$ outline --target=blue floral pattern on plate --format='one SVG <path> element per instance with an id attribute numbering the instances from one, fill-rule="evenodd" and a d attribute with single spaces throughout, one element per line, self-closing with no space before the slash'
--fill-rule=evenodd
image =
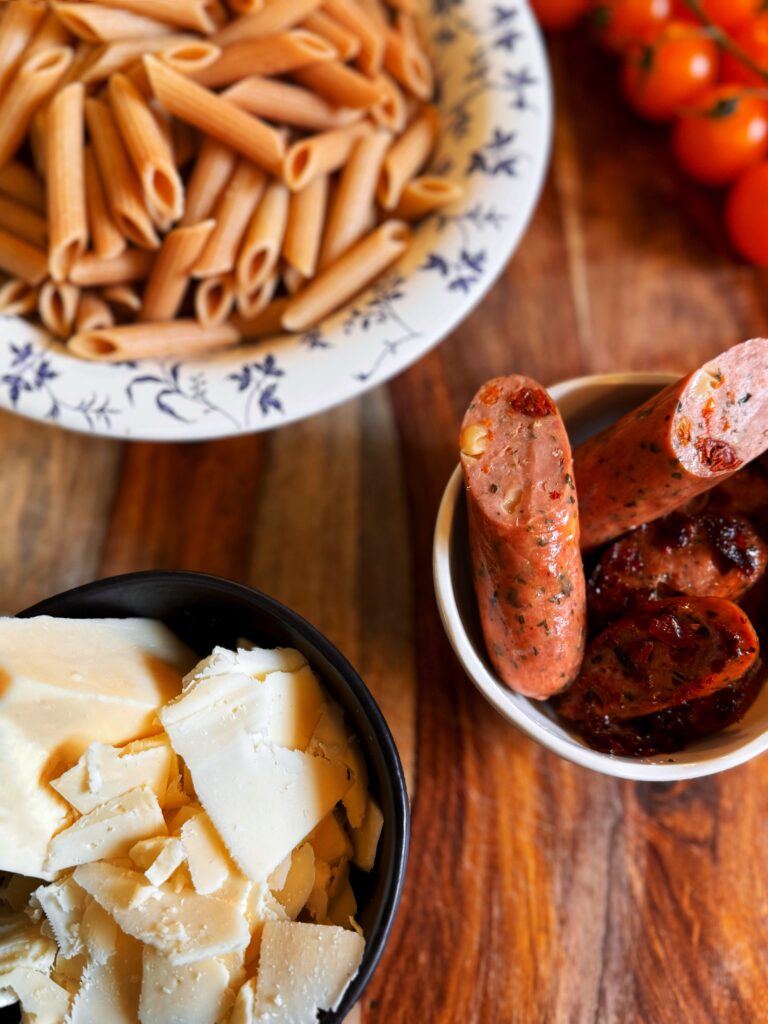
<path id="1" fill-rule="evenodd" d="M 552 126 L 552 99 L 546 55 L 526 0 L 432 0 L 425 24 L 434 60 L 444 130 L 432 170 L 463 182 L 466 194 L 458 206 L 428 219 L 416 230 L 414 246 L 398 267 L 345 309 L 318 328 L 296 337 L 274 339 L 202 358 L 105 365 L 75 360 L 39 329 L 18 318 L 0 319 L 0 407 L 75 430 L 116 437 L 174 440 L 210 438 L 273 428 L 327 409 L 389 379 L 433 347 L 463 320 L 498 276 L 517 245 L 538 198 L 548 159 Z"/>

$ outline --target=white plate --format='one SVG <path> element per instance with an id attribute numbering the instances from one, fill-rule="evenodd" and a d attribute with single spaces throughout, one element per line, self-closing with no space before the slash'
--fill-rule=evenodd
<path id="1" fill-rule="evenodd" d="M 610 755 L 590 749 L 579 735 L 569 730 L 547 705 L 514 693 L 501 683 L 487 658 L 479 621 L 472 578 L 462 472 L 459 466 L 449 481 L 440 507 L 435 531 L 433 568 L 436 595 L 444 627 L 454 650 L 472 682 L 497 711 L 539 743 L 572 762 L 607 775 L 639 781 L 667 782 L 714 774 L 743 763 L 768 749 L 768 688 L 765 684 L 743 720 L 676 753 L 638 759 Z M 580 378 L 554 386 L 548 390 L 557 403 L 573 444 L 577 444 L 647 399 L 676 378 L 667 374 L 617 374 Z"/>
<path id="2" fill-rule="evenodd" d="M 203 359 L 151 361 L 113 366 L 83 363 L 66 356 L 60 346 L 20 319 L 5 318 L 0 333 L 0 407 L 76 430 L 111 436 L 164 440 L 204 439 L 270 429 L 316 413 L 362 393 L 394 376 L 433 347 L 463 320 L 498 276 L 519 242 L 537 200 L 548 162 L 552 125 L 552 98 L 546 54 L 526 0 L 432 0 L 427 27 L 436 66 L 444 133 L 432 167 L 464 183 L 467 194 L 455 210 L 430 219 L 418 229 L 414 248 L 392 274 L 319 329 L 292 339 L 249 346 Z"/>

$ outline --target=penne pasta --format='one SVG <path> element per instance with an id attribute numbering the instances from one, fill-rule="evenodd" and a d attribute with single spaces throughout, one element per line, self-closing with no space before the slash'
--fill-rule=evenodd
<path id="1" fill-rule="evenodd" d="M 309 130 L 323 131 L 347 125 L 360 120 L 363 115 L 363 111 L 335 107 L 311 91 L 284 82 L 256 76 L 250 76 L 228 89 L 224 95 L 228 101 L 255 115 L 268 120 L 282 121 L 290 125 Z"/>
<path id="2" fill-rule="evenodd" d="M 82 83 L 72 83 L 57 93 L 49 105 L 46 120 L 46 147 L 48 214 L 50 226 L 49 269 L 54 281 L 61 282 L 66 279 L 75 260 L 84 253 L 88 243 L 88 224 L 86 200 L 84 149 L 84 110 L 85 88 Z"/>
<path id="3" fill-rule="evenodd" d="M 432 98 L 434 91 L 434 79 L 430 63 L 426 55 L 414 37 L 391 29 L 387 29 L 384 59 L 384 66 L 391 76 L 406 88 L 415 97 L 426 102 Z"/>
<path id="4" fill-rule="evenodd" d="M 28 135 L 33 164 L 36 172 L 42 179 L 46 180 L 46 154 L 47 138 L 46 121 L 48 110 L 47 104 L 36 111 L 30 124 Z"/>
<path id="5" fill-rule="evenodd" d="M 164 51 L 188 44 L 196 45 L 199 41 L 194 36 L 184 35 L 162 35 L 160 36 L 120 40 L 101 45 L 94 51 L 91 61 L 82 73 L 81 80 L 87 84 L 97 83 L 107 79 L 116 72 L 126 70 L 145 55 Z"/>
<path id="6" fill-rule="evenodd" d="M 305 278 L 311 278 L 316 271 L 328 206 L 329 175 L 320 175 L 302 189 L 293 193 L 291 197 L 289 213 L 282 253 L 285 261 Z"/>
<path id="7" fill-rule="evenodd" d="M 263 8 L 258 12 L 238 18 L 215 34 L 212 40 L 221 46 L 227 46 L 233 43 L 269 36 L 288 30 L 301 22 L 321 5 L 321 0 L 265 0 Z"/>
<path id="8" fill-rule="evenodd" d="M 63 282 L 47 281 L 40 290 L 38 307 L 41 320 L 46 329 L 56 337 L 64 338 L 69 336 L 74 326 L 79 301 L 80 291 L 76 286 Z"/>
<path id="9" fill-rule="evenodd" d="M 376 79 L 381 89 L 381 99 L 369 111 L 369 115 L 377 124 L 395 134 L 400 135 L 404 130 L 407 124 L 408 114 L 405 97 L 396 82 L 388 75 L 382 72 Z"/>
<path id="10" fill-rule="evenodd" d="M 337 21 L 321 10 L 312 13 L 303 21 L 301 27 L 325 39 L 336 49 L 339 59 L 346 63 L 352 61 L 359 54 L 361 46 L 360 39 Z"/>
<path id="11" fill-rule="evenodd" d="M 359 39 L 361 48 L 355 62 L 366 75 L 373 77 L 381 71 L 385 53 L 385 27 L 370 17 L 365 10 L 351 0 L 323 0 L 324 10 Z"/>
<path id="12" fill-rule="evenodd" d="M 85 101 L 86 118 L 103 187 L 112 216 L 119 230 L 126 238 L 142 248 L 156 249 L 160 244 L 142 193 L 142 187 L 117 129 L 113 115 L 108 105 L 102 101 L 90 98 Z"/>
<path id="13" fill-rule="evenodd" d="M 48 236 L 48 221 L 37 212 L 13 199 L 0 194 L 0 227 L 42 249 L 47 246 Z"/>
<path id="14" fill-rule="evenodd" d="M 337 61 L 329 61 L 324 63 L 310 66 L 294 72 L 292 77 L 300 84 L 316 92 L 333 104 L 343 107 L 366 110 L 375 105 L 382 97 L 381 85 L 376 81 L 366 77 Z"/>
<path id="15" fill-rule="evenodd" d="M 174 355 L 191 355 L 197 352 L 229 347 L 240 342 L 240 335 L 236 328 L 228 324 L 205 327 L 192 320 L 181 320 L 172 322 L 134 324 L 80 333 L 72 337 L 68 343 L 68 350 L 81 358 L 105 362 L 117 362 Z"/>
<path id="16" fill-rule="evenodd" d="M 229 146 L 272 173 L 279 172 L 285 148 L 281 135 L 273 128 L 205 88 L 185 78 L 149 55 L 143 59 L 154 93 L 163 106 L 171 113 Z"/>
<path id="17" fill-rule="evenodd" d="M 337 310 L 391 266 L 408 248 L 411 238 L 410 229 L 403 222 L 387 221 L 355 245 L 337 261 L 323 271 L 303 288 L 287 305 L 280 320 L 284 329 L 294 332 L 305 331 L 316 325 L 331 313 Z"/>
<path id="18" fill-rule="evenodd" d="M 193 75 L 202 72 L 219 61 L 223 52 L 221 48 L 207 40 L 194 39 L 175 43 L 158 51 L 157 56 L 172 69 L 182 74 Z"/>
<path id="19" fill-rule="evenodd" d="M 215 225 L 214 220 L 207 220 L 193 226 L 176 228 L 167 235 L 152 268 L 144 294 L 141 319 L 147 321 L 164 321 L 173 319 L 178 313 L 188 286 L 191 273 L 207 243 Z"/>
<path id="20" fill-rule="evenodd" d="M 108 286 L 143 280 L 149 276 L 154 260 L 153 254 L 142 249 L 127 249 L 122 253 L 113 259 L 106 259 L 93 253 L 86 254 L 75 263 L 70 274 L 70 282 L 83 287 Z"/>
<path id="21" fill-rule="evenodd" d="M 299 271 L 295 267 L 289 266 L 285 266 L 283 272 L 283 283 L 287 292 L 291 296 L 295 294 L 306 284 L 307 278 Z"/>
<path id="22" fill-rule="evenodd" d="M 47 253 L 41 249 L 0 227 L 0 269 L 6 272 L 13 277 L 18 278 L 31 285 L 38 285 L 47 277 L 48 267 Z"/>
<path id="23" fill-rule="evenodd" d="M 234 44 L 221 51 L 219 58 L 201 70 L 192 73 L 196 82 L 209 88 L 217 88 L 230 85 L 250 75 L 274 76 L 284 74 L 307 66 L 337 59 L 338 54 L 335 48 L 324 38 L 304 29 L 296 29 L 264 38 Z"/>
<path id="24" fill-rule="evenodd" d="M 39 212 L 46 212 L 46 193 L 44 184 L 33 171 L 23 164 L 16 162 L 10 162 L 0 169 L 0 192 Z"/>
<path id="25" fill-rule="evenodd" d="M 87 146 L 84 152 L 84 166 L 86 205 L 90 236 L 96 253 L 100 257 L 107 259 L 114 259 L 126 249 L 126 239 L 117 226 L 108 207 L 92 148 Z"/>
<path id="26" fill-rule="evenodd" d="M 238 313 L 243 319 L 253 321 L 271 303 L 280 281 L 280 274 L 277 268 L 274 268 L 267 277 L 260 282 L 251 292 L 238 291 L 237 296 Z"/>
<path id="27" fill-rule="evenodd" d="M 109 96 L 113 114 L 122 138 L 142 187 L 145 201 L 150 211 L 158 213 L 161 218 L 174 221 L 181 217 L 184 204 L 184 188 L 174 162 L 173 151 L 160 129 L 154 114 L 143 97 L 127 77 L 118 72 L 109 80 Z"/>
<path id="28" fill-rule="evenodd" d="M 42 5 L 23 0 L 16 0 L 16 2 L 6 4 L 0 24 L 0 93 L 1 95 L 18 68 L 46 12 L 46 8 Z"/>
<path id="29" fill-rule="evenodd" d="M 342 170 L 330 207 L 323 237 L 319 263 L 321 269 L 335 261 L 373 226 L 376 216 L 376 192 L 385 156 L 391 143 L 391 135 L 382 129 L 358 140 Z"/>
<path id="30" fill-rule="evenodd" d="M 248 161 L 240 159 L 214 210 L 215 228 L 199 260 L 193 270 L 193 276 L 200 278 L 223 275 L 234 270 L 238 251 L 254 211 L 264 192 L 267 178 L 260 169 Z"/>
<path id="31" fill-rule="evenodd" d="M 263 8 L 263 0 L 227 0 L 227 5 L 232 14 L 238 16 L 255 13 Z"/>
<path id="32" fill-rule="evenodd" d="M 108 303 L 95 293 L 86 291 L 81 294 L 75 319 L 75 325 L 78 333 L 108 328 L 114 326 L 114 316 Z"/>
<path id="33" fill-rule="evenodd" d="M 456 202 L 464 195 L 461 186 L 444 178 L 432 176 L 423 176 L 412 180 L 404 187 L 399 201 L 394 211 L 394 216 L 398 219 L 409 221 L 419 220 L 434 211 Z"/>
<path id="34" fill-rule="evenodd" d="M 150 8 L 152 17 L 171 26 L 190 29 L 210 35 L 218 26 L 217 17 L 220 10 L 218 3 L 211 0 L 99 0 L 101 6 L 115 8 L 144 16 Z"/>
<path id="35" fill-rule="evenodd" d="M 142 306 L 142 299 L 135 285 L 125 283 L 103 287 L 100 291 L 101 297 L 120 313 L 124 315 L 130 315 L 138 313 Z"/>
<path id="36" fill-rule="evenodd" d="M 292 190 L 302 189 L 316 177 L 336 171 L 344 165 L 358 140 L 372 132 L 372 128 L 369 122 L 360 122 L 349 126 L 314 135 L 295 143 L 289 150 L 285 159 L 283 173 L 284 180 Z"/>
<path id="37" fill-rule="evenodd" d="M 249 225 L 237 260 L 236 275 L 238 292 L 248 294 L 259 288 L 275 268 L 281 253 L 289 214 L 290 192 L 282 182 L 272 181 L 267 187 Z"/>
<path id="38" fill-rule="evenodd" d="M 407 183 L 418 174 L 427 162 L 436 144 L 440 126 L 439 116 L 434 106 L 426 106 L 402 135 L 395 141 L 386 157 L 382 168 L 378 192 L 379 202 L 385 210 L 391 210 L 395 208 Z"/>
<path id="39" fill-rule="evenodd" d="M 73 51 L 66 47 L 55 47 L 42 51 L 23 61 L 3 96 L 3 115 L 0 119 L 0 168 L 11 160 L 19 148 L 36 112 L 52 93 L 72 61 Z"/>
<path id="40" fill-rule="evenodd" d="M 195 311 L 197 320 L 203 325 L 208 326 L 224 323 L 230 315 L 235 305 L 236 291 L 234 275 L 230 273 L 208 278 L 198 283 L 195 294 Z"/>
<path id="41" fill-rule="evenodd" d="M 282 326 L 282 316 L 291 298 L 285 296 L 273 300 L 253 316 L 249 317 L 238 314 L 233 317 L 231 321 L 245 341 L 250 340 L 256 340 L 261 338 L 284 333 Z"/>
<path id="42" fill-rule="evenodd" d="M 39 296 L 39 286 L 31 286 L 28 282 L 15 278 L 11 278 L 0 284 L 0 316 L 23 316 L 37 311 Z"/>
<path id="43" fill-rule="evenodd" d="M 73 45 L 72 35 L 60 20 L 54 11 L 49 10 L 36 31 L 24 55 L 24 59 L 28 60 L 47 49 Z"/>
<path id="44" fill-rule="evenodd" d="M 99 43 L 128 38 L 145 37 L 170 34 L 170 28 L 164 23 L 147 16 L 133 13 L 121 8 L 112 8 L 101 3 L 79 2 L 60 2 L 54 0 L 52 8 L 61 23 L 78 38 L 91 43 Z M 145 6 L 144 10 L 148 10 L 150 6 Z"/>
<path id="45" fill-rule="evenodd" d="M 179 226 L 190 226 L 210 216 L 224 188 L 232 175 L 237 159 L 233 151 L 216 140 L 209 137 L 203 141 L 187 190 L 185 211 Z"/>

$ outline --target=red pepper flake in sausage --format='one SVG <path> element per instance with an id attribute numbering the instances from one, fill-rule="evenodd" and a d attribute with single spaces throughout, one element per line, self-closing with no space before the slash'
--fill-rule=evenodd
<path id="1" fill-rule="evenodd" d="M 532 388 L 524 385 L 510 398 L 509 403 L 513 410 L 529 417 L 540 418 L 552 415 L 556 412 L 553 401 L 541 387 Z"/>

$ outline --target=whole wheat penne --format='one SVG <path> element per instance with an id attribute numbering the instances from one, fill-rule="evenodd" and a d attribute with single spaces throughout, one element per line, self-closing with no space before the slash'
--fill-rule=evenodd
<path id="1" fill-rule="evenodd" d="M 369 230 L 375 222 L 376 192 L 384 160 L 391 143 L 391 134 L 381 129 L 358 140 L 342 170 L 330 207 L 322 241 L 319 263 L 321 269 L 332 263 Z"/>
<path id="2" fill-rule="evenodd" d="M 314 131 L 324 131 L 354 123 L 362 118 L 363 111 L 336 107 L 314 93 L 295 85 L 258 76 L 251 76 L 230 87 L 224 95 L 228 101 L 257 116 Z"/>
<path id="3" fill-rule="evenodd" d="M 358 140 L 371 132 L 373 127 L 367 122 L 362 122 L 307 137 L 294 144 L 287 153 L 284 164 L 283 177 L 291 190 L 299 190 L 320 175 L 334 172 L 344 165 Z"/>
<path id="4" fill-rule="evenodd" d="M 24 60 L 8 86 L 3 98 L 2 115 L 0 119 L 0 167 L 10 161 L 20 146 L 35 113 L 52 93 L 72 61 L 73 51 L 65 46 L 41 51 L 33 57 Z"/>
<path id="5" fill-rule="evenodd" d="M 114 9 L 100 3 L 80 2 L 60 2 L 54 0 L 52 8 L 64 26 L 77 37 L 91 43 L 99 43 L 128 38 L 146 37 L 171 34 L 169 26 L 150 17 L 136 14 L 120 8 Z M 145 10 L 149 10 L 153 6 L 149 3 Z"/>
<path id="6" fill-rule="evenodd" d="M 312 13 L 301 23 L 301 27 L 310 31 L 326 39 L 336 50 L 340 60 L 346 63 L 353 60 L 360 51 L 360 39 L 337 21 L 321 10 Z"/>
<path id="7" fill-rule="evenodd" d="M 208 40 L 194 39 L 176 43 L 157 51 L 158 58 L 179 73 L 187 75 L 195 75 L 202 72 L 219 61 L 224 51 L 218 46 Z"/>
<path id="8" fill-rule="evenodd" d="M 291 299 L 283 313 L 282 324 L 287 331 L 304 331 L 314 326 L 345 303 L 379 276 L 405 252 L 411 242 L 411 233 L 407 225 L 398 221 L 387 221 L 355 245 L 337 261 L 319 274 Z"/>
<path id="9" fill-rule="evenodd" d="M 0 192 L 39 212 L 46 212 L 46 197 L 45 186 L 35 173 L 25 165 L 17 162 L 10 162 L 0 169 Z"/>
<path id="10" fill-rule="evenodd" d="M 233 15 L 238 16 L 254 13 L 261 10 L 263 6 L 263 0 L 227 0 L 227 6 Z"/>
<path id="11" fill-rule="evenodd" d="M 434 78 L 430 62 L 425 53 L 413 38 L 388 27 L 385 36 L 384 68 L 414 96 L 423 101 L 430 101 L 434 92 Z"/>
<path id="12" fill-rule="evenodd" d="M 224 323 L 228 318 L 235 305 L 236 291 L 234 275 L 230 273 L 208 278 L 200 281 L 197 285 L 195 293 L 195 312 L 197 320 L 203 325 L 208 326 Z"/>
<path id="13" fill-rule="evenodd" d="M 93 253 L 88 253 L 80 258 L 74 265 L 70 274 L 71 282 L 83 287 L 108 286 L 146 279 L 150 273 L 154 260 L 154 255 L 142 249 L 128 249 L 113 259 L 106 259 Z"/>
<path id="14" fill-rule="evenodd" d="M 337 61 L 328 61 L 324 63 L 309 66 L 295 71 L 292 76 L 298 83 L 316 92 L 333 104 L 342 107 L 367 110 L 378 102 L 382 95 L 381 86 L 374 80 L 368 78 Z"/>
<path id="15" fill-rule="evenodd" d="M 387 154 L 382 168 L 378 192 L 379 203 L 388 211 L 395 208 L 406 185 L 426 164 L 434 148 L 439 133 L 440 121 L 438 113 L 433 106 L 427 106 L 423 110 L 395 142 Z"/>
<path id="16" fill-rule="evenodd" d="M 32 3 L 27 0 L 17 0 L 17 2 L 6 4 L 0 22 L 0 95 L 17 70 L 34 35 L 46 13 L 44 5 Z"/>
<path id="17" fill-rule="evenodd" d="M 276 266 L 281 253 L 288 219 L 290 200 L 290 191 L 282 182 L 272 181 L 267 186 L 263 196 L 254 213 L 245 236 L 237 259 L 236 276 L 238 292 L 250 294 L 265 281 Z"/>
<path id="18" fill-rule="evenodd" d="M 101 288 L 100 293 L 103 299 L 121 315 L 132 315 L 138 313 L 142 306 L 142 299 L 136 286 L 128 283 L 122 283 Z"/>
<path id="19" fill-rule="evenodd" d="M 76 329 L 78 333 L 86 331 L 98 330 L 108 328 L 114 325 L 114 316 L 110 307 L 106 301 L 94 292 L 85 291 L 81 293 L 75 320 Z"/>
<path id="20" fill-rule="evenodd" d="M 181 217 L 184 204 L 184 188 L 174 162 L 173 152 L 163 135 L 154 114 L 142 96 L 125 75 L 117 72 L 109 81 L 109 94 L 112 110 L 123 141 L 130 156 L 142 187 L 146 203 L 151 211 L 157 211 L 162 217 L 172 221 Z"/>
<path id="21" fill-rule="evenodd" d="M 272 301 L 280 281 L 280 270 L 276 267 L 249 292 L 237 291 L 237 304 L 239 316 L 247 320 L 254 320 L 261 312 L 267 308 Z"/>
<path id="22" fill-rule="evenodd" d="M 286 145 L 278 131 L 207 89 L 180 75 L 151 56 L 146 56 L 144 62 L 154 93 L 169 112 L 223 142 L 274 174 L 279 172 Z"/>
<path id="23" fill-rule="evenodd" d="M 192 269 L 196 264 L 210 237 L 215 225 L 214 220 L 207 220 L 193 226 L 176 228 L 166 236 L 148 279 L 144 295 L 141 318 L 146 321 L 163 321 L 173 319 L 178 313 L 188 286 Z"/>
<path id="24" fill-rule="evenodd" d="M 265 337 L 279 335 L 284 333 L 281 320 L 290 298 L 283 296 L 273 300 L 253 317 L 245 317 L 237 313 L 229 321 L 240 333 L 244 340 L 255 340 Z"/>
<path id="25" fill-rule="evenodd" d="M 48 223 L 47 219 L 34 210 L 17 201 L 0 194 L 0 227 L 40 248 L 46 248 L 48 239 Z"/>
<path id="26" fill-rule="evenodd" d="M 207 218 L 212 212 L 235 167 L 238 158 L 232 150 L 215 139 L 206 136 L 201 146 L 187 189 L 185 211 L 179 226 L 189 226 Z"/>
<path id="27" fill-rule="evenodd" d="M 380 24 L 375 21 L 356 3 L 349 0 L 323 0 L 323 10 L 360 39 L 360 51 L 355 62 L 366 75 L 375 76 L 380 72 L 384 60 L 385 40 Z"/>
<path id="28" fill-rule="evenodd" d="M 60 282 L 66 279 L 74 262 L 85 251 L 88 241 L 84 148 L 84 110 L 85 86 L 77 81 L 59 91 L 49 104 L 46 121 L 47 142 L 46 146 L 48 201 L 48 215 L 50 224 L 49 269 L 54 280 Z"/>
<path id="29" fill-rule="evenodd" d="M 211 0 L 100 0 L 101 6 L 117 8 L 138 14 L 145 15 L 149 8 L 152 17 L 171 26 L 195 30 L 205 34 L 213 32 L 217 26 L 216 16 L 220 6 Z"/>
<path id="30" fill-rule="evenodd" d="M 321 0 L 266 0 L 261 11 L 238 18 L 217 32 L 212 38 L 219 46 L 227 46 L 233 43 L 273 35 L 291 28 L 298 24 L 320 6 Z"/>
<path id="31" fill-rule="evenodd" d="M 68 337 L 74 326 L 80 294 L 79 288 L 66 282 L 59 282 L 47 281 L 40 290 L 38 310 L 43 324 L 54 336 L 61 338 Z"/>
<path id="32" fill-rule="evenodd" d="M 90 236 L 96 253 L 100 258 L 113 259 L 125 250 L 127 243 L 125 238 L 117 226 L 108 207 L 96 161 L 91 146 L 86 146 L 84 153 L 84 161 L 86 204 Z"/>
<path id="33" fill-rule="evenodd" d="M 156 249 L 160 244 L 144 199 L 142 186 L 132 164 L 117 127 L 110 107 L 102 101 L 90 98 L 85 103 L 86 118 L 101 179 L 111 213 L 120 232 L 128 239 L 143 248 Z"/>
<path id="34" fill-rule="evenodd" d="M 47 252 L 0 227 L 0 269 L 6 271 L 10 276 L 19 278 L 31 285 L 38 285 L 46 278 L 48 271 Z"/>
<path id="35" fill-rule="evenodd" d="M 294 192 L 291 196 L 289 213 L 283 246 L 283 256 L 287 263 L 296 269 L 306 278 L 312 277 L 316 271 L 325 222 L 327 214 L 329 183 L 329 175 L 320 175 L 301 190 Z"/>
<path id="36" fill-rule="evenodd" d="M 38 311 L 39 287 L 30 285 L 29 283 L 17 278 L 11 278 L 0 284 L 0 316 L 23 316 Z"/>
<path id="37" fill-rule="evenodd" d="M 202 69 L 192 73 L 196 82 L 209 88 L 217 88 L 229 85 L 251 75 L 275 76 L 283 74 L 311 65 L 336 59 L 338 54 L 334 46 L 322 37 L 304 29 L 293 29 L 273 36 L 233 44 L 222 51 L 218 59 Z"/>
<path id="38" fill-rule="evenodd" d="M 447 179 L 434 176 L 423 176 L 412 180 L 404 187 L 399 201 L 394 211 L 394 216 L 398 219 L 409 221 L 419 220 L 434 211 L 457 202 L 463 196 L 463 190 L 460 185 Z"/>
<path id="39" fill-rule="evenodd" d="M 234 270 L 238 251 L 254 211 L 264 192 L 266 181 L 265 173 L 249 161 L 240 159 L 217 203 L 213 214 L 216 226 L 199 260 L 193 269 L 193 275 L 199 278 L 222 275 Z"/>
<path id="40" fill-rule="evenodd" d="M 382 97 L 368 112 L 371 119 L 379 125 L 396 135 L 400 135 L 406 127 L 408 112 L 405 98 L 398 84 L 383 71 L 376 79 L 381 89 Z"/>
<path id="41" fill-rule="evenodd" d="M 227 324 L 205 327 L 192 320 L 179 320 L 170 322 L 124 325 L 102 330 L 79 333 L 69 340 L 68 347 L 73 354 L 93 361 L 112 362 L 177 355 L 186 355 L 228 347 L 238 343 L 241 337 L 235 328 Z"/>

